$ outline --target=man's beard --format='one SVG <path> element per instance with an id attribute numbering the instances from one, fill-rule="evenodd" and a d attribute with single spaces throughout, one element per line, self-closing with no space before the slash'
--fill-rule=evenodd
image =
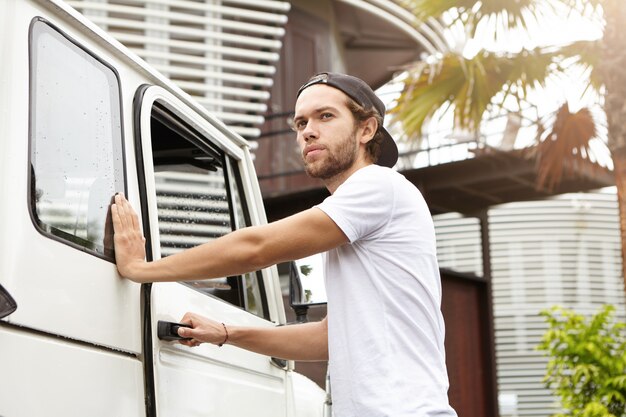
<path id="1" fill-rule="evenodd" d="M 309 164 L 304 160 L 304 167 L 308 175 L 313 178 L 318 178 L 324 180 L 330 179 L 340 174 L 352 166 L 356 159 L 357 155 L 357 149 L 355 143 L 357 129 L 354 129 L 352 133 L 348 137 L 344 137 L 339 146 L 332 155 L 327 148 L 327 158 L 322 161 L 316 161 L 318 164 Z"/>

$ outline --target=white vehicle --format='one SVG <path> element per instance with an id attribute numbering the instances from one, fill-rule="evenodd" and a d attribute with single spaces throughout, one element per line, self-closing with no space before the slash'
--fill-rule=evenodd
<path id="1" fill-rule="evenodd" d="M 115 192 L 123 192 L 140 213 L 150 259 L 157 259 L 240 228 L 266 221 L 248 145 L 182 91 L 70 7 L 57 0 L 0 0 L 0 188 L 3 196 L 0 212 L 0 417 L 63 416 L 146 417 L 229 416 L 243 417 L 320 416 L 324 411 L 325 393 L 314 383 L 293 371 L 293 364 L 226 345 L 221 347 L 206 344 L 193 349 L 157 337 L 158 321 L 178 321 L 186 311 L 193 311 L 231 324 L 261 326 L 285 325 L 285 315 L 276 268 L 210 281 L 140 285 L 119 277 L 114 263 L 109 206 Z"/>

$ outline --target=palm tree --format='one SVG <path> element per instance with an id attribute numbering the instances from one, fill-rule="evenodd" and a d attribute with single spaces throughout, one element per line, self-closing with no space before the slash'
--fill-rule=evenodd
<path id="1" fill-rule="evenodd" d="M 577 41 L 564 45 L 549 45 L 513 52 L 492 52 L 484 49 L 469 57 L 454 51 L 446 52 L 408 67 L 402 93 L 391 111 L 395 121 L 400 122 L 408 137 L 420 138 L 424 127 L 440 109 L 447 108 L 453 112 L 455 128 L 477 133 L 487 113 L 514 99 L 519 108 L 532 89 L 545 89 L 550 77 L 564 73 L 574 65 L 584 70 L 587 88 L 598 92 L 599 101 L 606 115 L 607 143 L 613 163 L 619 205 L 623 276 L 626 284 L 626 33 L 620 25 L 626 23 L 626 9 L 620 0 L 403 0 L 420 21 L 445 17 L 450 26 L 461 26 L 470 39 L 491 23 L 492 36 L 501 36 L 503 32 L 530 33 L 538 22 L 547 16 L 554 18 L 565 11 L 600 21 L 603 29 L 603 36 L 597 41 Z M 567 104 L 563 104 L 551 119 L 538 120 L 538 144 L 534 149 L 538 164 L 538 187 L 553 188 L 567 170 L 597 168 L 589 156 L 593 153 L 589 142 L 598 136 L 598 129 L 602 122 L 595 118 L 588 107 L 572 113 Z"/>

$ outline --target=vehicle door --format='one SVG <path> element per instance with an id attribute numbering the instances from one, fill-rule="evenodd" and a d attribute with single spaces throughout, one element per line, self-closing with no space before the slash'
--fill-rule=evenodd
<path id="1" fill-rule="evenodd" d="M 280 319 L 276 302 L 278 298 L 269 271 L 259 271 L 243 275 L 210 280 L 144 285 L 144 299 L 148 333 L 145 340 L 146 354 L 151 353 L 151 358 L 146 358 L 146 366 L 151 368 L 153 383 L 153 409 L 159 417 L 200 416 L 284 416 L 286 412 L 286 369 L 268 357 L 226 345 L 222 347 L 206 344 L 193 348 L 158 339 L 156 329 L 158 320 L 180 321 L 185 312 L 192 311 L 230 325 L 273 326 Z M 260 221 L 252 180 L 251 164 L 246 159 L 246 150 L 227 138 L 222 127 L 218 129 L 164 89 L 156 86 L 143 86 L 135 98 L 137 162 L 140 180 L 142 217 L 150 259 L 159 259 L 219 237 L 232 231 Z"/>
<path id="2" fill-rule="evenodd" d="M 0 415 L 13 417 L 45 415 L 134 417 L 145 415 L 143 371 L 139 356 L 141 352 L 140 286 L 118 276 L 115 268 L 108 207 L 114 192 L 125 191 L 127 181 L 123 163 L 122 80 L 118 73 L 119 61 L 80 26 L 70 19 L 63 20 L 42 2 L 2 0 L 0 4 L 0 37 L 2 44 L 2 68 L 0 72 L 0 110 L 2 114 L 0 133 L 0 187 L 3 197 L 0 213 L 0 283 L 17 302 L 17 311 L 0 321 Z"/>

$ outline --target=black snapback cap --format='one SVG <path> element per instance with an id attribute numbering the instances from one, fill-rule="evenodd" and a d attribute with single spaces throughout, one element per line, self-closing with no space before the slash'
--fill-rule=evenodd
<path id="1" fill-rule="evenodd" d="M 384 120 L 385 112 L 385 107 L 383 103 L 367 83 L 356 77 L 345 74 L 338 73 L 324 72 L 314 76 L 299 88 L 296 98 L 299 97 L 302 91 L 313 85 L 320 84 L 326 84 L 343 92 L 364 108 L 369 109 L 374 108 L 381 116 Z M 398 157 L 398 151 L 396 143 L 386 129 L 381 125 L 379 128 L 383 135 L 379 158 L 375 164 L 388 167 L 393 167 L 397 161 Z"/>

